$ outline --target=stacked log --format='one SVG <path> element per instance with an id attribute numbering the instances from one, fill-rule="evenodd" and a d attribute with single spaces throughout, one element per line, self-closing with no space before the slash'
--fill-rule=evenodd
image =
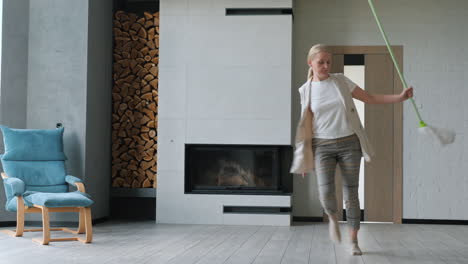
<path id="1" fill-rule="evenodd" d="M 158 98 L 158 73 L 159 51 L 159 12 L 153 13 L 145 12 L 143 17 L 122 11 L 116 11 L 113 28 L 114 34 L 114 51 L 113 78 L 114 82 L 112 94 L 113 102 L 112 125 L 112 187 L 119 187 L 142 188 L 156 187 L 156 180 L 157 164 L 156 160 L 157 148 Z"/>

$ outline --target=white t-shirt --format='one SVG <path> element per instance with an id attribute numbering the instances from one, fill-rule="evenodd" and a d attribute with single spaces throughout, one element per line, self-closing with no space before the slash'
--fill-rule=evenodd
<path id="1" fill-rule="evenodd" d="M 342 74 L 330 74 L 330 77 L 322 81 L 312 81 L 311 92 L 311 108 L 314 115 L 313 121 L 314 137 L 317 138 L 333 139 L 347 136 L 355 134 L 348 123 L 345 113 L 346 110 L 339 93 L 338 88 L 332 80 L 332 78 L 343 78 L 350 92 L 351 93 L 357 85 L 348 78 Z"/>

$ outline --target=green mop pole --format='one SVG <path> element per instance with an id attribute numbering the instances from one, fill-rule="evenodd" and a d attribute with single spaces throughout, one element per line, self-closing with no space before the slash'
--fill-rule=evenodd
<path id="1" fill-rule="evenodd" d="M 390 54 L 391 58 L 400 78 L 403 85 L 404 89 L 408 87 L 406 83 L 405 79 L 403 75 L 395 58 L 394 54 L 387 37 L 381 24 L 374 7 L 372 0 L 368 0 L 369 5 L 371 9 L 378 26 L 385 42 L 388 50 Z M 426 123 L 423 121 L 413 98 L 410 98 L 411 102 L 419 120 L 420 127 L 426 127 Z"/>

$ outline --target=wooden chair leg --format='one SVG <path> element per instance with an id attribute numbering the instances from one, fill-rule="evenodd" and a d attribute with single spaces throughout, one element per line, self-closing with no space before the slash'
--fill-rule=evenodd
<path id="1" fill-rule="evenodd" d="M 85 230 L 86 232 L 85 239 L 81 239 L 81 238 L 78 240 L 84 243 L 91 243 L 93 234 L 92 231 L 92 223 L 91 208 L 89 207 L 87 207 L 83 209 L 84 213 L 85 225 Z"/>
<path id="2" fill-rule="evenodd" d="M 43 240 L 33 239 L 33 241 L 37 242 L 43 245 L 48 245 L 50 241 L 50 231 L 49 214 L 49 210 L 47 207 L 41 206 L 42 212 L 43 231 Z"/>
<path id="3" fill-rule="evenodd" d="M 85 231 L 85 208 L 80 208 L 79 217 L 79 225 L 76 233 L 79 234 L 83 234 Z"/>
<path id="4" fill-rule="evenodd" d="M 25 209 L 24 202 L 22 197 L 17 197 L 17 217 L 16 230 L 2 230 L 0 231 L 14 237 L 19 237 L 23 236 L 24 229 Z"/>
<path id="5" fill-rule="evenodd" d="M 20 237 L 23 235 L 24 229 L 25 213 L 25 209 L 24 202 L 22 197 L 17 197 L 17 226 L 15 235 L 16 237 Z"/>

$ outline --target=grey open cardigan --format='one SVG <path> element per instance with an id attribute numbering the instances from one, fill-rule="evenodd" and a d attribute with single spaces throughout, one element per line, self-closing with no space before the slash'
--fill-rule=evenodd
<path id="1" fill-rule="evenodd" d="M 312 149 L 313 127 L 313 114 L 310 107 L 311 101 L 311 80 L 309 80 L 299 88 L 301 104 L 301 117 L 298 124 L 296 132 L 294 156 L 290 172 L 295 174 L 310 173 L 314 168 L 314 157 Z M 342 101 L 346 110 L 346 116 L 351 128 L 359 138 L 362 151 L 365 160 L 369 162 L 374 154 L 374 152 L 361 123 L 351 94 L 344 79 L 344 75 L 340 73 L 335 74 L 330 74 L 330 78 L 338 89 Z"/>

